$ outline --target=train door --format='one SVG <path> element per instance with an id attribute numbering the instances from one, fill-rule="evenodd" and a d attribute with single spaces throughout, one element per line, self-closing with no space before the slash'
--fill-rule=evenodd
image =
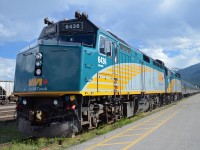
<path id="1" fill-rule="evenodd" d="M 165 85 L 166 89 L 165 87 L 166 93 L 171 93 L 171 84 L 170 77 L 170 73 L 166 67 L 165 70 Z"/>
<path id="2" fill-rule="evenodd" d="M 114 57 L 113 50 L 113 42 L 105 36 L 101 35 L 100 37 L 99 48 L 98 65 L 99 68 L 101 68 L 98 73 L 97 76 L 97 91 L 100 92 L 112 92 L 113 90 L 113 55 Z"/>
<path id="3" fill-rule="evenodd" d="M 131 90 L 135 92 L 141 92 L 141 91 L 143 87 L 143 83 L 142 79 L 143 79 L 142 75 L 144 74 L 142 74 L 143 70 L 142 72 L 143 68 L 142 70 L 143 67 L 141 63 L 141 61 L 138 57 L 137 55 L 134 56 L 130 59 L 132 59 L 131 61 L 133 64 L 133 66 L 131 70 L 132 79 L 131 86 Z"/>
<path id="4" fill-rule="evenodd" d="M 156 70 L 157 69 L 153 68 L 153 72 L 152 83 L 152 87 L 154 88 L 152 88 L 154 91 L 159 89 L 157 88 L 155 80 Z"/>
<path id="5" fill-rule="evenodd" d="M 173 91 L 173 87 L 172 83 L 173 85 L 172 80 L 172 73 L 171 72 L 167 73 L 169 74 L 168 78 L 169 86 L 169 93 L 172 93 Z"/>
<path id="6" fill-rule="evenodd" d="M 150 62 L 150 58 L 147 56 L 143 54 L 142 70 L 143 77 L 142 75 L 143 78 L 143 81 L 142 86 L 143 84 L 142 92 L 147 92 L 147 90 L 151 89 L 151 76 L 150 72 L 151 74 L 149 67 L 146 66 L 149 66 Z"/>
<path id="7" fill-rule="evenodd" d="M 117 56 L 118 60 L 118 67 L 119 69 L 117 74 L 119 74 L 118 79 L 118 80 L 120 84 L 120 93 L 122 93 L 127 94 L 129 90 L 130 92 L 131 90 L 131 84 L 130 84 L 132 77 L 131 70 L 132 72 L 131 59 L 131 52 L 126 49 L 126 47 L 122 45 L 120 45 L 120 49 L 119 47 Z"/>
<path id="8" fill-rule="evenodd" d="M 131 83 L 132 77 L 133 77 L 131 73 L 133 70 L 132 71 L 131 56 L 131 51 L 126 47 L 120 44 L 120 47 L 117 47 L 115 50 L 114 67 L 116 67 L 112 70 L 114 70 L 115 78 L 115 84 L 116 82 L 118 86 L 116 86 L 115 90 L 120 92 L 117 92 L 120 94 L 125 93 L 126 95 L 128 91 L 131 91 L 132 87 L 131 88 Z"/>
<path id="9" fill-rule="evenodd" d="M 118 90 L 120 90 L 120 83 L 118 79 L 119 79 L 119 75 L 120 71 L 119 73 L 120 70 L 118 64 L 119 60 L 118 56 L 119 52 L 119 48 L 117 47 L 117 43 L 114 43 L 113 46 L 114 46 L 113 61 L 113 72 L 114 86 L 114 92 L 113 90 L 115 98 L 116 98 L 116 94 L 117 96 L 119 92 L 122 92 Z"/>
<path id="10" fill-rule="evenodd" d="M 141 68 L 143 69 L 141 69 L 142 75 L 142 90 L 141 90 L 144 94 L 146 91 L 146 87 L 147 77 L 147 73 L 146 68 L 144 63 L 142 62 Z"/>
<path id="11" fill-rule="evenodd" d="M 167 68 L 165 68 L 165 72 L 164 76 L 165 80 L 165 90 L 166 94 L 168 91 L 168 83 L 169 85 L 168 78 L 168 73 Z"/>
<path id="12" fill-rule="evenodd" d="M 117 47 L 117 43 L 112 44 L 114 45 L 113 61 L 113 69 L 114 85 L 114 96 L 119 95 L 121 95 L 121 82 L 122 84 L 121 79 L 121 73 L 120 58 L 120 51 L 118 45 Z"/>

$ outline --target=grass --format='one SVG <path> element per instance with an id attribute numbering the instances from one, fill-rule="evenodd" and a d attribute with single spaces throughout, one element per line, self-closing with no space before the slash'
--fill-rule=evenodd
<path id="1" fill-rule="evenodd" d="M 17 123 L 15 122 L 6 123 L 4 122 L 0 122 L 0 144 L 12 141 L 12 146 L 7 147 L 9 146 L 0 147 L 0 149 L 9 150 L 35 150 L 42 149 L 47 150 L 51 149 L 54 150 L 68 148 L 72 146 L 76 145 L 98 136 L 98 135 L 102 135 L 115 129 L 123 127 L 125 125 L 129 124 L 138 120 L 142 118 L 150 115 L 154 113 L 167 108 L 173 105 L 175 105 L 179 102 L 176 102 L 171 104 L 154 110 L 150 112 L 141 113 L 133 117 L 128 119 L 124 118 L 112 124 L 105 124 L 101 125 L 97 128 L 92 130 L 83 132 L 75 137 L 73 138 L 40 138 L 25 140 L 18 140 L 24 138 L 24 136 L 20 134 L 17 130 Z"/>
<path id="2" fill-rule="evenodd" d="M 12 140 L 16 140 L 20 138 L 24 138 L 25 137 L 18 132 L 17 131 L 17 122 L 15 121 L 1 121 L 0 124 L 0 144 L 12 141 Z"/>

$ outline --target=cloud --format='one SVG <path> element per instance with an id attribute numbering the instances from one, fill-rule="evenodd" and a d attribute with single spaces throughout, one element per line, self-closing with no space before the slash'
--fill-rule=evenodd
<path id="1" fill-rule="evenodd" d="M 0 8 L 1 12 L 0 17 L 0 40 L 2 43 L 6 41 L 15 41 L 19 40 L 30 41 L 35 38 L 37 38 L 44 25 L 43 23 L 43 19 L 47 16 L 51 17 L 49 18 L 54 18 L 54 14 L 60 14 L 64 11 L 70 10 L 69 9 L 69 4 L 63 0 L 59 0 L 56 2 L 52 0 L 48 0 L 40 1 L 39 0 L 33 1 L 20 0 L 20 1 L 19 1 L 4 0 L 0 1 Z"/>
<path id="2" fill-rule="evenodd" d="M 200 47 L 187 48 L 183 49 L 176 54 L 174 56 L 174 53 L 170 51 L 165 52 L 165 50 L 164 49 L 160 47 L 161 48 L 145 48 L 140 50 L 142 51 L 154 59 L 159 59 L 163 61 L 167 67 L 172 68 L 176 67 L 179 68 L 185 68 L 191 65 L 196 64 L 200 62 Z"/>
<path id="3" fill-rule="evenodd" d="M 0 38 L 2 36 L 3 37 L 7 37 L 5 38 L 9 37 L 8 38 L 13 36 L 16 34 L 13 32 L 11 32 L 5 28 L 1 23 L 0 25 Z"/>
<path id="4" fill-rule="evenodd" d="M 8 59 L 0 57 L 0 78 L 1 82 L 3 80 L 9 80 L 13 81 L 14 79 L 15 65 L 16 61 L 13 59 Z"/>
<path id="5" fill-rule="evenodd" d="M 199 58 L 200 54 L 200 17 L 199 0 L 188 1 L 176 0 L 164 0 L 160 1 L 156 0 L 139 0 L 141 1 L 133 0 L 129 0 L 114 2 L 111 0 L 95 0 L 92 2 L 88 0 L 68 0 L 70 1 L 62 0 L 55 1 L 51 0 L 45 0 L 41 1 L 37 0 L 33 1 L 19 0 L 21 1 L 2 0 L 0 3 L 0 8 L 1 12 L 0 17 L 0 45 L 6 41 L 30 41 L 38 37 L 40 32 L 44 26 L 43 22 L 43 18 L 48 16 L 50 19 L 57 20 L 65 18 L 73 18 L 74 12 L 75 10 L 86 11 L 89 15 L 89 19 L 99 26 L 114 33 L 118 36 L 126 41 L 131 45 L 144 51 L 152 57 L 161 59 L 170 67 L 180 67 L 182 68 L 200 62 Z"/>

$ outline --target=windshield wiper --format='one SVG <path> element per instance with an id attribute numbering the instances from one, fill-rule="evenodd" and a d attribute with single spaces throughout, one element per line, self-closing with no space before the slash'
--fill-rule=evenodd
<path id="1" fill-rule="evenodd" d="M 89 45 L 84 43 L 81 44 L 84 46 L 93 47 L 93 44 Z"/>
<path id="2" fill-rule="evenodd" d="M 53 35 L 51 36 L 47 34 L 48 35 L 43 36 L 49 39 L 47 39 L 45 40 L 51 39 L 51 40 L 55 37 L 57 37 Z"/>

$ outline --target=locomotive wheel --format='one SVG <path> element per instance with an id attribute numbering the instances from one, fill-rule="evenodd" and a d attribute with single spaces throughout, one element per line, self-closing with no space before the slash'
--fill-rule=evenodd
<path id="1" fill-rule="evenodd" d="M 156 108 L 161 107 L 161 103 L 159 97 L 157 97 L 159 96 L 155 97 L 156 103 Z"/>
<path id="2" fill-rule="evenodd" d="M 91 123 L 93 127 L 97 127 L 98 125 L 98 120 L 96 116 L 92 116 L 94 117 L 91 117 Z"/>
<path id="3" fill-rule="evenodd" d="M 149 111 L 152 111 L 154 107 L 154 102 L 153 98 L 150 98 L 149 105 Z"/>

